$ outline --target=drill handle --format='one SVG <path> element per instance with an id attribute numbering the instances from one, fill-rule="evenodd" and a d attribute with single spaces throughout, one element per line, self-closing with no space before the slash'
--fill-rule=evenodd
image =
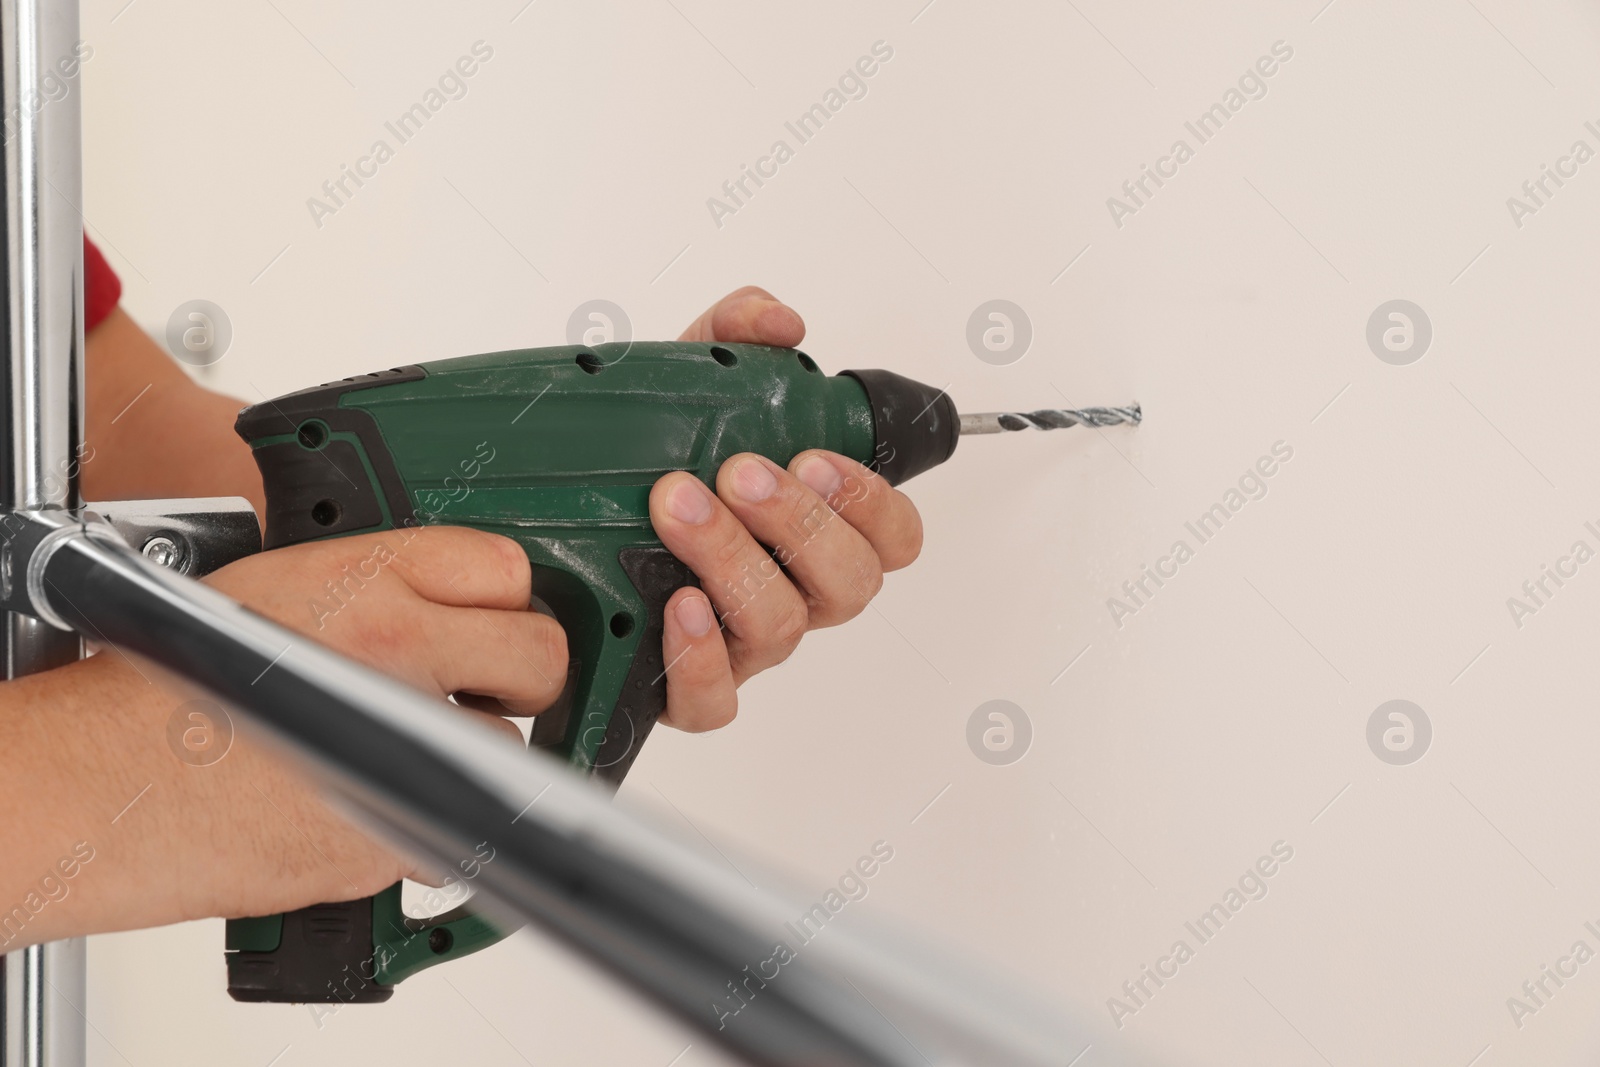
<path id="1" fill-rule="evenodd" d="M 609 538 L 563 546 L 560 566 L 536 544 L 529 546 L 535 601 L 547 605 L 568 636 L 568 684 L 558 702 L 535 719 L 531 744 L 552 749 L 575 766 L 616 787 L 622 782 L 667 703 L 667 668 L 663 654 L 664 616 L 667 601 L 679 587 L 700 585 L 698 577 L 656 540 L 618 546 Z"/>
<path id="2" fill-rule="evenodd" d="M 372 897 L 316 905 L 283 914 L 227 920 L 226 955 L 229 995 L 237 1001 L 285 1003 L 359 1003 L 387 1001 L 396 982 L 420 969 L 485 948 L 509 935 L 465 907 L 421 920 L 404 915 L 399 882 Z M 338 408 L 338 397 L 352 388 L 421 379 L 418 368 L 398 369 L 309 390 L 243 411 L 237 429 L 253 447 L 267 495 L 265 547 L 273 548 L 365 530 L 382 530 L 415 523 L 404 503 L 397 471 L 370 417 Z"/>

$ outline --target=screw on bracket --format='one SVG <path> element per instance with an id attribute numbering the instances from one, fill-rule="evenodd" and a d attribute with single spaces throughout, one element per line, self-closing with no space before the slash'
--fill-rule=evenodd
<path id="1" fill-rule="evenodd" d="M 141 554 L 157 565 L 176 570 L 181 568 L 184 554 L 180 546 L 172 538 L 157 535 L 144 543 Z"/>

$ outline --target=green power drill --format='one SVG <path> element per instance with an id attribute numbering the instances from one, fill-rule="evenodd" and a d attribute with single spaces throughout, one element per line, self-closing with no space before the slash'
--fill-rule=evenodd
<path id="1" fill-rule="evenodd" d="M 265 549 L 322 538 L 432 524 L 464 525 L 509 536 L 522 544 L 532 565 L 533 595 L 563 625 L 569 644 L 569 678 L 561 700 L 535 720 L 532 741 L 613 785 L 621 782 L 667 700 L 662 644 L 664 606 L 671 593 L 697 578 L 662 545 L 651 526 L 647 500 L 654 481 L 672 470 L 692 471 L 711 487 L 720 464 L 733 453 L 753 451 L 784 465 L 805 449 L 821 448 L 853 457 L 895 485 L 950 458 L 960 434 L 1139 422 L 1138 407 L 959 415 L 945 392 L 882 370 L 847 371 L 830 378 L 801 351 L 748 344 L 618 343 L 501 352 L 385 370 L 297 392 L 243 409 L 235 429 L 253 448 L 266 487 Z M 386 1001 L 398 981 L 424 968 L 475 951 L 506 936 L 468 908 L 421 920 L 403 915 L 398 883 L 374 897 L 227 923 L 229 993 L 242 1002 L 346 1003 Z"/>

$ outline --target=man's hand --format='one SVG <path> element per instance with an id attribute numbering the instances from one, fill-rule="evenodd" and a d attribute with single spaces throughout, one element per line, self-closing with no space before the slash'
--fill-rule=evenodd
<path id="1" fill-rule="evenodd" d="M 261 614 L 435 697 L 455 696 L 466 713 L 521 744 L 521 731 L 499 715 L 529 716 L 543 710 L 560 694 L 567 672 L 567 638 L 553 618 L 530 611 L 530 565 L 521 545 L 505 537 L 460 527 L 422 527 L 294 545 L 240 560 L 204 580 Z M 213 806 L 259 822 L 243 836 L 259 849 L 263 840 L 278 839 L 272 852 L 293 855 L 315 841 L 316 852 L 305 856 L 304 874 L 321 880 L 319 901 L 368 895 L 402 877 L 419 877 L 326 810 L 293 773 L 245 746 L 197 776 L 204 787 L 223 791 Z M 242 902 L 250 914 L 285 907 L 285 885 L 259 884 L 247 879 L 236 883 L 223 900 L 237 910 Z M 327 592 L 330 582 L 340 593 L 336 601 Z"/>
<path id="2" fill-rule="evenodd" d="M 488 719 L 513 735 L 518 731 L 498 715 L 532 716 L 548 707 L 561 692 L 567 673 L 567 639 L 554 618 L 530 611 L 530 566 L 523 548 L 510 538 L 462 527 L 430 525 L 293 545 L 241 559 L 204 580 L 263 615 L 433 696 L 483 697 L 498 701 Z"/>
<path id="3" fill-rule="evenodd" d="M 700 577 L 705 590 L 679 589 L 667 603 L 664 643 L 669 707 L 662 721 L 691 732 L 719 728 L 733 719 L 737 708 L 736 687 L 751 676 L 788 658 L 807 630 L 840 624 L 860 613 L 882 585 L 883 573 L 909 565 L 921 550 L 921 519 L 908 498 L 855 460 L 817 449 L 795 456 L 786 469 L 748 452 L 729 457 L 720 467 L 714 495 L 692 473 L 676 472 L 657 481 L 650 498 L 652 521 L 665 546 Z M 760 288 L 745 287 L 718 301 L 686 330 L 681 340 L 739 342 L 791 347 L 802 341 L 806 327 L 798 314 Z"/>
<path id="4" fill-rule="evenodd" d="M 5 950 L 62 936 L 160 925 L 190 918 L 271 914 L 321 902 L 367 897 L 403 877 L 428 878 L 332 811 L 298 770 L 258 743 L 256 733 L 240 733 L 211 760 L 188 760 L 173 733 L 195 693 L 172 688 L 164 675 L 133 663 L 113 646 L 84 661 L 9 682 L 0 709 L 0 748 L 9 758 L 0 782 L 0 810 L 12 814 L 1 836 L 0 901 L 17 901 L 79 841 L 93 858 L 67 898 L 37 912 L 22 931 L 0 931 Z M 207 577 L 206 583 L 304 636 L 296 642 L 319 642 L 437 697 L 479 695 L 515 715 L 541 711 L 558 694 L 566 673 L 566 638 L 554 620 L 528 610 L 531 574 L 524 550 L 508 538 L 469 529 L 432 527 L 317 541 L 247 557 Z M 521 733 L 503 718 L 464 708 L 458 714 L 495 727 L 520 746 Z M 282 658 L 292 661 L 298 643 L 290 643 Z"/>

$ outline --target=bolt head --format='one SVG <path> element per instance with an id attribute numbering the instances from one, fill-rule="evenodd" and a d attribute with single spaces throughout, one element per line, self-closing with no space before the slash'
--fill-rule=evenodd
<path id="1" fill-rule="evenodd" d="M 176 569 L 182 561 L 182 552 L 180 546 L 170 538 L 162 536 L 152 538 L 144 544 L 141 554 L 159 566 Z"/>

